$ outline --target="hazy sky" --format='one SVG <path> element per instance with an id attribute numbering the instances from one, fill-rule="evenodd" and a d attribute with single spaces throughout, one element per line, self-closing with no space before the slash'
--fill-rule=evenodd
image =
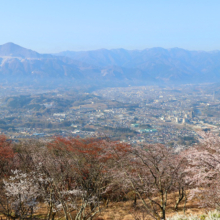
<path id="1" fill-rule="evenodd" d="M 50 53 L 68 50 L 87 50 L 105 48 L 110 49 L 114 48 L 137 49 L 141 49 L 155 47 L 162 47 L 166 48 L 177 47 L 193 50 L 220 50 L 220 0 L 0 0 L 0 45 L 8 42 L 12 42 L 39 52 Z"/>

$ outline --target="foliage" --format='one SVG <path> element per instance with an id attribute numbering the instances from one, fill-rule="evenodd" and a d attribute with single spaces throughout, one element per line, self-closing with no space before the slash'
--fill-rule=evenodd
<path id="1" fill-rule="evenodd" d="M 33 173 L 27 174 L 17 170 L 13 171 L 12 170 L 12 175 L 7 179 L 3 179 L 3 189 L 2 191 L 3 193 L 0 198 L 0 205 L 2 209 L 2 213 L 6 216 L 12 218 L 18 218 L 22 219 L 24 218 L 31 217 L 33 214 L 37 206 L 38 202 L 37 203 L 38 191 L 38 186 L 36 185 L 32 175 L 34 175 Z"/>
<path id="2" fill-rule="evenodd" d="M 10 140 L 7 140 L 6 136 L 2 135 L 0 135 L 0 175 L 3 176 L 8 175 L 10 172 L 11 167 L 12 169 L 12 161 L 15 155 L 14 150 L 13 152 L 12 144 Z"/>
<path id="3" fill-rule="evenodd" d="M 65 138 L 61 137 L 57 137 L 49 143 L 41 143 L 37 141 L 24 141 L 18 144 L 15 148 L 17 152 L 16 163 L 18 167 L 28 174 L 34 173 L 32 179 L 37 187 L 38 199 L 47 204 L 47 219 L 54 219 L 57 214 L 60 218 L 64 214 L 64 219 L 73 219 L 73 215 L 76 220 L 87 219 L 91 219 L 103 210 L 105 207 L 104 203 L 108 200 L 108 192 L 112 193 L 119 188 L 115 186 L 114 181 L 118 165 L 119 159 L 129 152 L 130 146 L 126 144 L 122 144 L 118 142 L 112 142 L 104 140 L 94 139 Z"/>
<path id="4" fill-rule="evenodd" d="M 180 203 L 185 207 L 187 200 L 198 198 L 202 207 L 220 210 L 220 137 L 212 134 L 201 133 L 200 143 L 184 151 L 177 152 L 174 148 L 170 148 L 161 144 L 133 146 L 115 141 L 87 138 L 87 139 L 55 137 L 50 141 L 27 140 L 12 144 L 5 136 L 0 136 L 0 168 L 1 173 L 0 184 L 0 213 L 11 218 L 32 218 L 39 203 L 44 203 L 47 208 L 47 219 L 62 218 L 66 220 L 92 220 L 108 207 L 109 202 L 129 199 L 134 201 L 133 205 L 135 218 L 150 216 L 155 219 L 166 219 L 167 207 L 172 207 L 177 210 Z M 201 216 L 177 216 L 170 219 L 196 219 L 203 220 L 220 218 L 218 211 Z M 142 207 L 137 206 L 137 199 L 142 202 Z"/>
<path id="5" fill-rule="evenodd" d="M 220 186 L 219 182 L 220 174 L 220 137 L 214 134 L 210 133 L 200 133 L 201 137 L 200 140 L 200 144 L 192 148 L 185 152 L 189 164 L 187 172 L 188 171 L 187 180 L 190 184 L 192 189 L 189 198 L 190 199 L 197 197 L 200 199 L 200 205 L 207 208 L 211 208 L 220 209 Z"/>

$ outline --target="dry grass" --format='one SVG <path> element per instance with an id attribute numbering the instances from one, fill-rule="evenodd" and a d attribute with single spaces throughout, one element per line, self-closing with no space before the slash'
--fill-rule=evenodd
<path id="1" fill-rule="evenodd" d="M 103 211 L 93 220 L 134 220 L 135 214 L 136 216 L 141 215 L 141 211 L 142 204 L 140 200 L 137 201 L 137 206 L 136 213 L 133 205 L 133 201 L 119 202 L 115 202 L 109 203 L 109 204 L 108 208 L 104 208 Z M 193 200 L 195 201 L 191 201 L 187 202 L 186 206 L 186 210 L 185 214 L 190 215 L 188 214 L 199 215 L 206 213 L 208 211 L 207 210 L 199 208 L 198 203 L 199 205 L 199 200 Z M 177 214 L 184 214 L 183 210 L 184 202 L 183 202 L 179 205 L 179 209 L 178 212 L 174 210 L 174 204 L 170 204 L 172 205 L 167 207 L 167 217 L 171 217 Z M 44 219 L 45 219 L 47 211 L 46 205 L 42 204 L 41 204 L 37 212 L 37 217 Z M 149 215 L 145 217 L 147 220 L 151 220 L 152 219 Z"/>
<path id="2" fill-rule="evenodd" d="M 104 210 L 104 212 L 100 214 L 98 218 L 96 219 L 105 220 L 134 220 L 135 215 L 141 215 L 141 210 L 142 204 L 140 200 L 138 200 L 137 203 L 137 210 L 139 210 L 139 211 L 135 212 L 135 210 L 133 206 L 133 201 L 121 202 L 110 203 L 108 208 Z M 185 212 L 186 215 L 192 214 L 195 215 L 199 215 L 203 214 L 207 212 L 208 211 L 199 207 L 199 201 L 197 200 L 193 200 L 195 201 L 191 201 L 187 202 Z M 170 204 L 172 205 L 167 207 L 167 217 L 170 217 L 177 214 L 184 214 L 184 202 L 182 202 L 179 206 L 178 212 L 173 209 L 174 205 L 175 204 Z M 145 218 L 150 220 L 152 219 L 149 215 Z"/>

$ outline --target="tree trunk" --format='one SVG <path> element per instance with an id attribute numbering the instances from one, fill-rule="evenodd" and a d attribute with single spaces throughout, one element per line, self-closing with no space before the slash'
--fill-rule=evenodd
<path id="1" fill-rule="evenodd" d="M 53 211 L 51 220 L 54 220 L 55 218 L 56 212 L 54 212 Z"/>
<path id="2" fill-rule="evenodd" d="M 50 202 L 47 215 L 47 220 L 49 220 L 51 216 L 52 210 L 52 204 Z"/>
<path id="3" fill-rule="evenodd" d="M 185 216 L 186 205 L 187 201 L 187 197 L 185 192 L 185 196 L 184 209 L 184 214 Z"/>
<path id="4" fill-rule="evenodd" d="M 162 215 L 161 220 L 165 220 L 166 219 L 165 212 L 165 208 L 163 207 L 162 211 Z"/>
<path id="5" fill-rule="evenodd" d="M 137 203 L 137 197 L 135 192 L 135 196 L 133 206 L 136 207 Z"/>
<path id="6" fill-rule="evenodd" d="M 183 199 L 184 197 L 184 190 L 183 186 L 180 190 L 179 188 L 179 197 L 177 201 L 176 202 L 175 207 L 174 207 L 176 211 L 178 210 L 178 206 Z"/>

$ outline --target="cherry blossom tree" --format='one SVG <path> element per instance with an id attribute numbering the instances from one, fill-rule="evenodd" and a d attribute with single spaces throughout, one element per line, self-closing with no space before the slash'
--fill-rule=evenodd
<path id="1" fill-rule="evenodd" d="M 3 179 L 3 187 L 2 194 L 0 198 L 1 213 L 10 218 L 15 219 L 20 218 L 18 219 L 30 218 L 33 216 L 34 212 L 36 209 L 38 202 L 37 203 L 38 191 L 38 187 L 33 180 L 33 173 L 27 174 L 22 172 L 18 170 L 12 171 L 13 174 L 7 179 Z"/>
<path id="2" fill-rule="evenodd" d="M 191 190 L 189 199 L 192 199 L 196 197 L 200 198 L 200 206 L 206 207 L 220 209 L 220 181 L 219 183 L 220 177 L 220 138 L 218 135 L 211 133 L 200 133 L 200 144 L 199 144 L 188 150 L 184 153 L 187 155 L 188 162 L 189 164 L 187 172 L 188 172 L 187 179 L 191 186 L 192 190 Z"/>
<path id="3" fill-rule="evenodd" d="M 146 145 L 142 147 L 135 147 L 131 152 L 130 159 L 126 169 L 121 169 L 124 174 L 123 182 L 133 189 L 141 201 L 145 210 L 149 215 L 155 219 L 166 219 L 166 208 L 168 204 L 168 197 L 170 193 L 175 192 L 178 181 L 179 180 L 183 162 L 183 160 L 179 155 L 175 154 L 171 148 L 166 148 L 164 145 L 158 144 L 154 145 Z"/>

